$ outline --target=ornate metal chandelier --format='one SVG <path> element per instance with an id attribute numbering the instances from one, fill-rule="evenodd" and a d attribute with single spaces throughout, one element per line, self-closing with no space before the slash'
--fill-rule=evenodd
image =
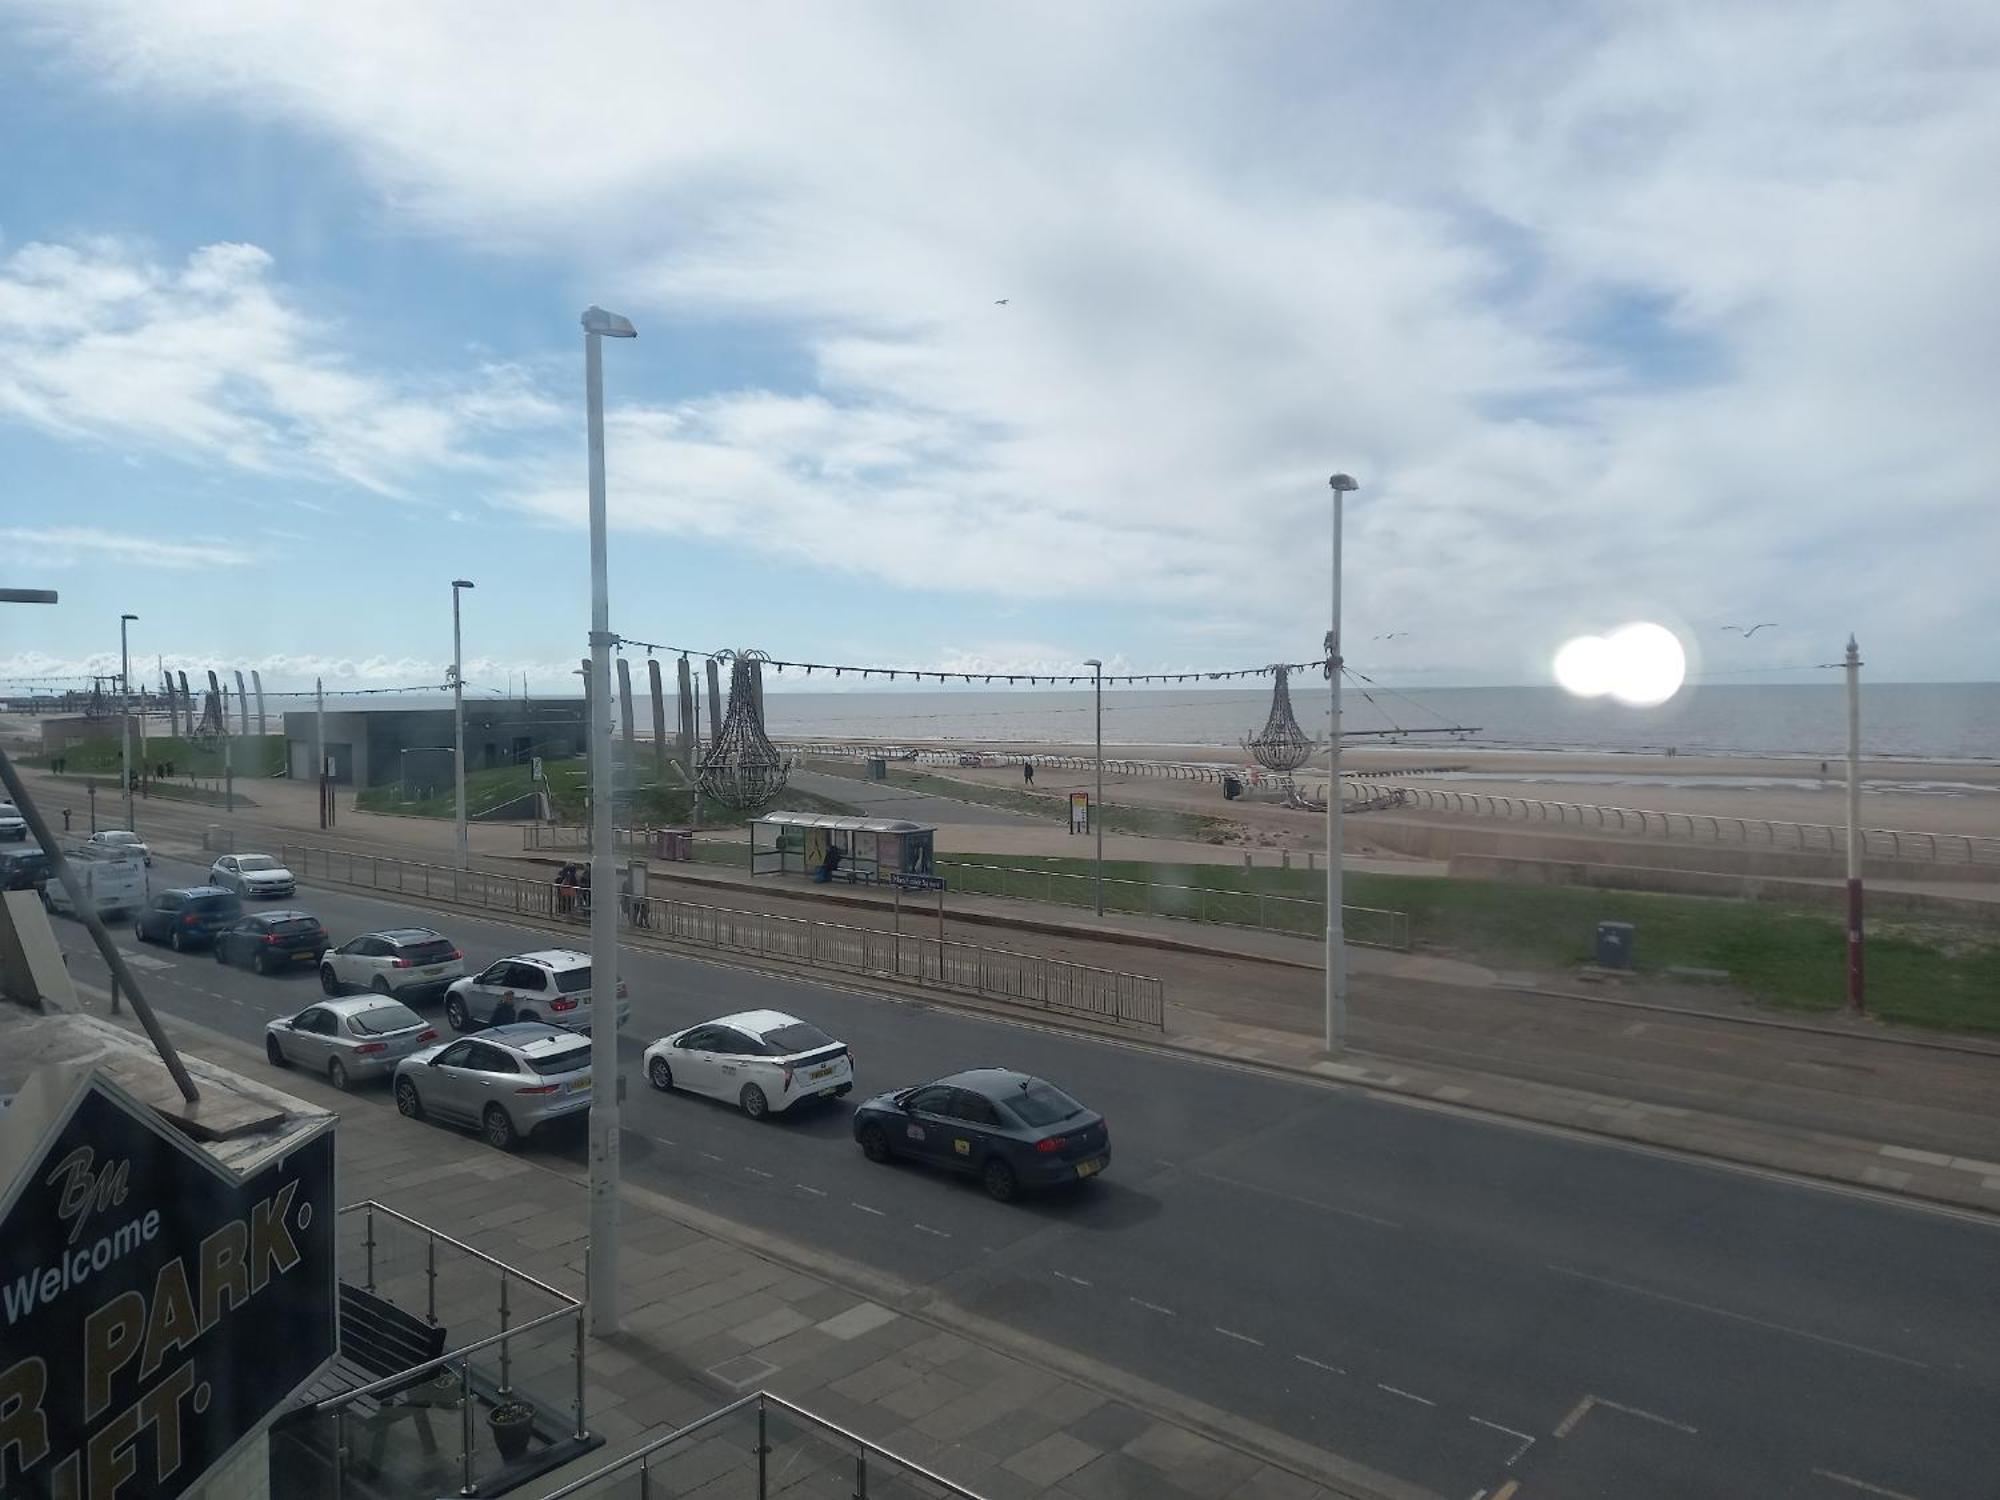
<path id="1" fill-rule="evenodd" d="M 1272 666 L 1273 690 L 1270 712 L 1263 729 L 1254 737 L 1244 742 L 1244 746 L 1259 764 L 1273 771 L 1287 775 L 1301 766 L 1313 755 L 1316 745 L 1299 726 L 1291 705 L 1288 682 L 1289 668 L 1281 663 Z"/>
<path id="2" fill-rule="evenodd" d="M 790 765 L 768 738 L 763 722 L 760 687 L 761 665 L 766 656 L 759 650 L 723 653 L 731 662 L 730 687 L 725 718 L 701 759 L 697 774 L 702 793 L 738 810 L 763 806 L 786 786 Z"/>

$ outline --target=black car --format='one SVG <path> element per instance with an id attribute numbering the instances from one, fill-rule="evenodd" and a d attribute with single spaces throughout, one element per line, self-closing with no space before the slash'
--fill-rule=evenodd
<path id="1" fill-rule="evenodd" d="M 135 936 L 141 941 L 166 942 L 177 951 L 211 942 L 216 935 L 242 918 L 242 906 L 239 897 L 218 887 L 200 886 L 158 892 L 140 911 L 135 920 Z"/>
<path id="2" fill-rule="evenodd" d="M 245 916 L 215 935 L 212 945 L 218 963 L 245 963 L 261 975 L 288 968 L 314 968 L 331 944 L 329 935 L 317 917 L 299 910 L 269 910 Z"/>
<path id="3" fill-rule="evenodd" d="M 870 1160 L 883 1163 L 902 1156 L 979 1177 L 990 1196 L 1008 1202 L 1023 1188 L 1072 1183 L 1099 1175 L 1110 1163 L 1108 1132 L 1104 1119 L 1046 1081 L 1012 1070 L 983 1067 L 958 1073 L 926 1085 L 877 1096 L 859 1105 L 852 1120 L 855 1137 Z"/>
<path id="4" fill-rule="evenodd" d="M 53 875 L 47 854 L 37 848 L 9 851 L 0 855 L 0 890 L 40 890 Z"/>

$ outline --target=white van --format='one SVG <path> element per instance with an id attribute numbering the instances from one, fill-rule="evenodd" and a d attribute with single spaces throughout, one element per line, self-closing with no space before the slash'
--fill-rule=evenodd
<path id="1" fill-rule="evenodd" d="M 143 907 L 148 896 L 149 883 L 145 867 L 137 857 L 79 849 L 66 852 L 66 859 L 83 892 L 102 920 L 117 920 Z M 43 888 L 44 905 L 52 913 L 74 915 L 73 904 L 63 883 L 52 875 Z"/>

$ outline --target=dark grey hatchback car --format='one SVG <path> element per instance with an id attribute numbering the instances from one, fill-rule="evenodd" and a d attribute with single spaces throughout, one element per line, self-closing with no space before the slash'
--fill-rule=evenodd
<path id="1" fill-rule="evenodd" d="M 991 1197 L 1008 1202 L 1022 1189 L 1072 1183 L 1099 1175 L 1111 1160 L 1105 1119 L 1047 1082 L 1015 1070 L 984 1068 L 964 1071 L 922 1086 L 879 1095 L 858 1105 L 852 1122 L 855 1138 L 871 1161 L 884 1162 L 903 1157 L 978 1177 Z"/>

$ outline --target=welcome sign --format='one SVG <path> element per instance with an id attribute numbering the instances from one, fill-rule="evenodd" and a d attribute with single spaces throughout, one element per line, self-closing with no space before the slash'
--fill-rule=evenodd
<path id="1" fill-rule="evenodd" d="M 60 1500 L 169 1500 L 190 1488 L 336 1353 L 336 1308 L 332 1122 L 247 1179 L 231 1172 L 103 1075 L 92 1071 L 54 1109 L 34 1107 L 40 1075 L 0 1119 L 14 1169 L 0 1198 L 0 1496 Z"/>

